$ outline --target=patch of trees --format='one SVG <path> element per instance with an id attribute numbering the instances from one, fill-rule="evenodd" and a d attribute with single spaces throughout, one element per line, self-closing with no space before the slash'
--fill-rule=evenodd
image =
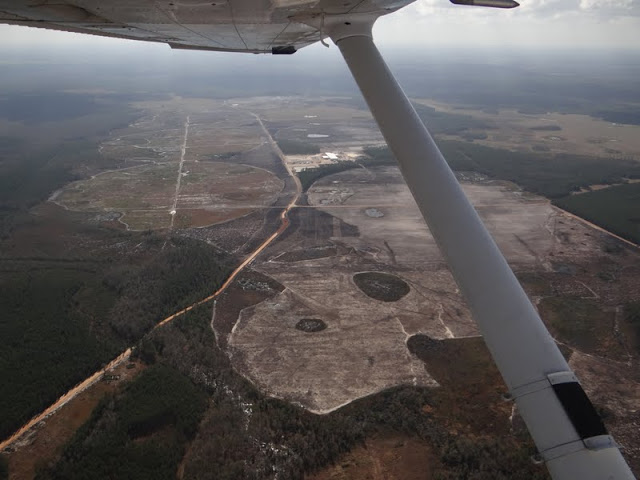
<path id="1" fill-rule="evenodd" d="M 397 301 L 408 294 L 410 290 L 409 285 L 402 279 L 394 275 L 381 272 L 363 272 L 353 275 L 354 282 L 363 293 L 370 297 L 380 301 L 389 302 Z"/>
<path id="2" fill-rule="evenodd" d="M 308 155 L 317 154 L 321 151 L 319 146 L 314 144 L 287 139 L 278 139 L 277 143 L 282 152 L 287 155 Z"/>
<path id="3" fill-rule="evenodd" d="M 8 480 L 8 476 L 9 472 L 8 463 L 4 455 L 0 454 L 0 480 Z"/>
<path id="4" fill-rule="evenodd" d="M 302 170 L 298 175 L 304 191 L 308 190 L 312 184 L 321 178 L 337 173 L 355 168 L 380 166 L 389 165 L 397 165 L 395 158 L 390 153 L 387 147 L 364 147 L 365 156 L 360 157 L 355 161 L 341 161 L 337 163 L 322 166 L 315 168 Z"/>
<path id="5" fill-rule="evenodd" d="M 330 418 L 314 415 L 301 408 L 284 401 L 266 397 L 245 379 L 234 371 L 226 354 L 217 347 L 214 336 L 210 328 L 210 308 L 197 308 L 166 327 L 155 331 L 149 336 L 158 353 L 157 361 L 166 363 L 186 374 L 210 395 L 212 403 L 201 424 L 197 435 L 185 460 L 185 478 L 202 479 L 219 479 L 272 478 L 276 470 L 280 479 L 299 479 L 306 472 L 313 471 L 334 461 L 362 439 L 362 431 L 352 420 L 335 417 Z"/>
<path id="6" fill-rule="evenodd" d="M 562 129 L 560 126 L 556 125 L 540 125 L 542 126 L 538 126 L 530 127 L 530 130 L 537 131 L 547 131 L 552 132 L 557 131 L 561 131 Z"/>
<path id="7" fill-rule="evenodd" d="M 605 189 L 554 199 L 554 205 L 571 212 L 639 245 L 640 243 L 640 183 L 632 183 L 609 187 Z"/>
<path id="8" fill-rule="evenodd" d="M 3 343 L 0 355 L 0 438 L 6 438 L 35 414 L 49 405 L 70 387 L 95 371 L 118 351 L 118 345 L 104 338 L 98 338 L 91 331 L 91 316 L 103 314 L 101 304 L 114 302 L 115 298 L 102 288 L 94 290 L 96 297 L 92 305 L 80 304 L 77 300 L 79 292 L 84 288 L 91 288 L 96 285 L 91 273 L 66 269 L 53 269 L 43 271 L 23 272 L 2 276 L 0 302 L 0 337 Z"/>
<path id="9" fill-rule="evenodd" d="M 420 118 L 428 127 L 432 134 L 459 135 L 470 135 L 472 130 L 478 130 L 495 129 L 494 125 L 470 115 L 462 114 L 456 114 L 438 111 L 434 108 L 420 104 L 414 103 L 414 107 Z M 475 135 L 483 135 L 476 138 L 486 138 L 484 134 L 475 133 Z"/>
<path id="10" fill-rule="evenodd" d="M 378 147 L 366 147 L 362 150 L 365 155 L 357 160 L 368 167 L 391 165 L 397 165 L 396 159 L 387 146 L 380 146 Z"/>
<path id="11" fill-rule="evenodd" d="M 484 480 L 533 479 L 540 480 L 549 478 L 546 469 L 533 465 L 529 457 L 535 452 L 528 438 L 523 439 L 510 435 L 500 435 L 487 428 L 480 434 L 453 433 L 442 423 L 453 420 L 449 418 L 439 418 L 428 412 L 435 410 L 442 401 L 439 394 L 432 389 L 403 386 L 391 389 L 354 402 L 335 413 L 355 419 L 363 428 L 366 435 L 383 434 L 390 431 L 417 437 L 428 442 L 433 448 L 441 465 L 434 468 L 434 478 L 440 480 L 454 480 L 476 478 Z"/>
<path id="12" fill-rule="evenodd" d="M 315 168 L 308 168 L 301 171 L 298 174 L 302 187 L 303 191 L 307 191 L 310 186 L 316 181 L 323 177 L 344 171 L 351 169 L 361 167 L 358 163 L 350 161 L 342 161 L 337 163 L 325 165 Z"/>
<path id="13" fill-rule="evenodd" d="M 61 458 L 54 468 L 41 470 L 37 475 L 36 479 L 104 479 L 117 478 L 154 479 L 175 479 L 177 467 L 183 455 L 186 444 L 193 436 L 207 405 L 207 395 L 185 376 L 176 370 L 163 364 L 156 364 L 145 371 L 121 392 L 102 401 L 64 450 Z"/>
<path id="14" fill-rule="evenodd" d="M 515 480 L 544 479 L 548 478 L 546 467 L 532 465 L 531 456 L 533 452 L 518 446 L 513 440 L 502 438 L 474 438 L 462 436 L 451 436 L 442 446 L 440 452 L 440 458 L 446 470 L 435 475 L 436 480 L 456 480 L 460 479 L 489 480 Z"/>
<path id="15" fill-rule="evenodd" d="M 37 479 L 175 478 L 178 464 L 184 454 L 186 443 L 200 426 L 184 460 L 185 478 L 201 479 L 205 478 L 218 479 L 272 478 L 275 470 L 281 479 L 300 479 L 303 474 L 333 462 L 362 438 L 362 429 L 349 419 L 317 416 L 284 401 L 267 398 L 233 370 L 226 355 L 217 348 L 210 326 L 211 305 L 204 305 L 189 312 L 172 323 L 152 332 L 145 340 L 147 352 L 153 350 L 154 364 L 120 394 L 103 402 L 64 450 L 61 460 L 50 469 L 40 473 Z M 141 354 L 141 344 L 136 351 Z"/>
<path id="16" fill-rule="evenodd" d="M 176 237 L 149 262 L 139 266 L 123 265 L 112 269 L 105 275 L 103 283 L 117 294 L 117 300 L 108 314 L 107 321 L 118 337 L 130 342 L 136 341 L 154 325 L 167 316 L 186 307 L 195 302 L 212 294 L 224 282 L 231 270 L 230 260 L 208 245 L 193 240 Z"/>

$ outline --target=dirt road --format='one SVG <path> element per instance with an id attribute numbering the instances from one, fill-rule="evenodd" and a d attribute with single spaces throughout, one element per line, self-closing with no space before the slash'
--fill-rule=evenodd
<path id="1" fill-rule="evenodd" d="M 104 373 L 113 369 L 120 364 L 129 359 L 131 352 L 131 348 L 129 348 L 113 360 L 105 367 L 92 375 L 74 387 L 62 396 L 53 404 L 38 415 L 34 417 L 10 437 L 0 443 L 0 452 L 10 446 L 40 422 L 44 420 L 79 394 L 100 380 Z"/>
<path id="2" fill-rule="evenodd" d="M 182 171 L 185 159 L 187 144 L 189 129 L 190 122 L 190 118 L 191 117 L 187 116 L 184 126 L 185 128 L 183 140 L 181 147 L 181 154 L 178 169 L 175 193 L 174 200 L 171 211 L 170 209 L 171 220 L 169 229 L 173 231 L 175 217 L 177 212 L 177 206 L 182 176 L 183 176 Z"/>

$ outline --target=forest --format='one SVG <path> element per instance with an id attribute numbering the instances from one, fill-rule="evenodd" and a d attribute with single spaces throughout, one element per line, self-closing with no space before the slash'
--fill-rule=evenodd
<path id="1" fill-rule="evenodd" d="M 58 396 L 112 359 L 129 345 L 136 342 L 160 320 L 211 294 L 226 278 L 233 264 L 232 260 L 206 244 L 177 237 L 170 240 L 162 251 L 164 239 L 153 234 L 116 234 L 112 244 L 138 244 L 148 250 L 144 256 L 133 252 L 114 255 L 108 244 L 109 258 L 97 251 L 87 258 L 69 259 L 35 257 L 4 259 L 0 273 L 0 307 L 4 313 L 0 320 L 0 336 L 3 340 L 3 348 L 0 354 L 0 376 L 3 380 L 0 398 L 0 437 L 5 438 L 36 413 L 52 403 Z M 85 235 L 79 239 L 96 242 L 95 236 Z"/>
<path id="2" fill-rule="evenodd" d="M 285 155 L 311 155 L 320 153 L 320 147 L 317 145 L 298 141 L 289 139 L 278 139 L 277 143 L 279 147 Z"/>
<path id="3" fill-rule="evenodd" d="M 189 445 L 181 464 L 186 479 L 272 479 L 275 471 L 282 480 L 297 479 L 338 461 L 341 456 L 370 437 L 398 434 L 424 439 L 436 449 L 439 467 L 434 478 L 449 480 L 468 478 L 472 471 L 475 479 L 546 479 L 545 469 L 533 465 L 529 458 L 531 447 L 526 437 L 468 434 L 452 435 L 437 412 L 453 401 L 436 390 L 426 388 L 398 387 L 359 400 L 331 414 L 318 416 L 285 401 L 266 397 L 233 369 L 226 354 L 218 348 L 209 325 L 211 308 L 203 306 L 150 333 L 138 344 L 137 355 L 151 364 L 150 368 L 122 392 L 107 400 L 67 446 L 60 461 L 54 467 L 40 471 L 37 479 L 82 478 L 174 478 L 180 457 L 162 449 L 168 445 L 181 454 Z M 134 462 L 141 451 L 145 451 L 145 461 Z M 206 408 L 202 408 L 202 398 L 208 398 Z M 190 428 L 199 422 L 197 434 Z M 467 375 L 466 380 L 473 382 L 474 375 Z M 463 402 L 464 398 L 457 396 L 455 402 Z"/>
<path id="4" fill-rule="evenodd" d="M 185 376 L 169 366 L 158 364 L 150 367 L 116 395 L 109 395 L 95 408 L 89 420 L 80 428 L 66 448 L 55 469 L 41 471 L 35 478 L 68 479 L 130 478 L 154 480 L 175 478 L 176 467 L 183 455 L 186 442 L 193 437 L 207 404 L 207 396 Z"/>
<path id="5" fill-rule="evenodd" d="M 640 245 L 640 183 L 630 183 L 621 185 L 612 186 L 604 189 L 554 199 L 553 204 L 559 207 L 603 227 L 609 231 Z"/>

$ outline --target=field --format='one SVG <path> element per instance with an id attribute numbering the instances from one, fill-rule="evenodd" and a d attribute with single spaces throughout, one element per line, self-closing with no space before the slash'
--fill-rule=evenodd
<path id="1" fill-rule="evenodd" d="M 256 209 L 273 204 L 283 187 L 283 182 L 267 170 L 226 161 L 247 151 L 257 149 L 265 142 L 259 135 L 259 126 L 249 113 L 241 112 L 220 102 L 204 101 L 197 103 L 173 101 L 140 104 L 146 114 L 123 133 L 101 145 L 101 153 L 109 158 L 126 158 L 130 166 L 97 174 L 88 179 L 72 183 L 57 193 L 54 198 L 55 202 L 70 210 L 94 214 L 97 218 L 114 216 L 127 230 L 145 230 L 202 227 L 244 216 Z"/>

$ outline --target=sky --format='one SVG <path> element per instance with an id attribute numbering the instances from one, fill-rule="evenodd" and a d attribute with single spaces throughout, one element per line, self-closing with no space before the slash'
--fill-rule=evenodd
<path id="1" fill-rule="evenodd" d="M 595 49 L 622 48 L 640 50 L 640 0 L 521 0 L 521 7 L 509 10 L 451 5 L 447 0 L 418 0 L 412 4 L 379 20 L 374 29 L 374 36 L 379 45 L 405 48 L 416 47 L 471 47 L 492 48 Z M 132 47 L 131 42 L 58 32 L 47 31 L 23 27 L 0 25 L 0 36 L 4 48 L 19 47 L 50 47 L 81 44 L 88 47 L 116 48 L 120 46 Z M 312 47 L 309 51 L 318 51 L 318 47 Z"/>

